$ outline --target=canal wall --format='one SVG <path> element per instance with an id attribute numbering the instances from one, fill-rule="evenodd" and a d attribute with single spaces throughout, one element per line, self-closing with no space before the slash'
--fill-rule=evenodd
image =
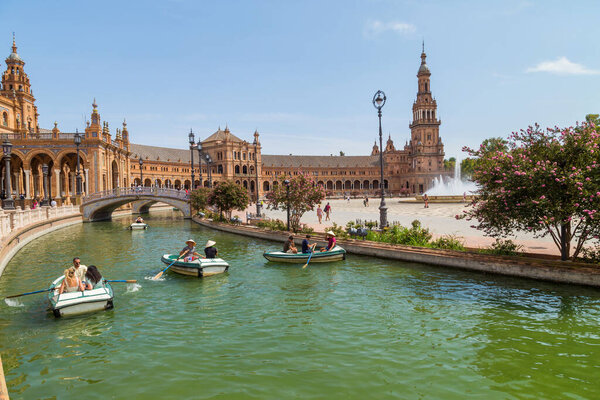
<path id="1" fill-rule="evenodd" d="M 8 263 L 20 249 L 30 242 L 41 236 L 59 229 L 76 224 L 82 223 L 82 217 L 78 206 L 70 205 L 58 207 L 42 207 L 34 209 L 17 210 L 11 211 L 0 209 L 0 277 Z"/>
<path id="2" fill-rule="evenodd" d="M 341 239 L 336 242 L 349 253 L 382 258 L 474 271 L 554 282 L 600 287 L 600 268 L 588 264 L 565 262 L 530 256 L 495 256 L 472 252 L 433 249 L 418 247 L 398 245 L 354 239 Z M 291 233 L 287 232 L 265 230 L 252 226 L 233 225 L 209 221 L 194 217 L 193 221 L 203 226 L 221 231 L 280 242 L 284 242 Z M 326 242 L 324 234 L 313 233 L 311 239 L 324 245 Z M 296 234 L 296 243 L 300 244 L 304 234 Z"/>

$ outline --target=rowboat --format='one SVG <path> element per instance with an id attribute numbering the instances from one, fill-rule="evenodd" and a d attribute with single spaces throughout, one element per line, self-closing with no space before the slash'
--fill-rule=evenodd
<path id="1" fill-rule="evenodd" d="M 204 277 L 218 274 L 226 272 L 229 268 L 229 264 L 221 258 L 215 258 L 211 259 L 207 258 L 199 258 L 190 262 L 180 260 L 174 261 L 180 256 L 177 254 L 164 254 L 161 259 L 162 262 L 168 265 L 174 262 L 174 264 L 168 269 L 174 272 L 184 275 L 199 277 Z"/>
<path id="2" fill-rule="evenodd" d="M 112 288 L 109 283 L 104 281 L 95 288 L 91 290 L 73 292 L 58 294 L 64 275 L 52 282 L 48 296 L 53 313 L 55 317 L 68 316 L 94 312 L 113 308 L 113 299 L 114 297 Z"/>
<path id="3" fill-rule="evenodd" d="M 267 260 L 272 261 L 292 263 L 306 263 L 311 253 L 285 253 L 281 251 L 273 251 L 271 252 L 264 252 L 263 255 Z M 335 245 L 332 250 L 323 252 L 315 251 L 312 256 L 310 261 L 319 263 L 326 262 L 330 262 L 344 260 L 346 257 L 346 252 L 342 247 Z"/>
<path id="4" fill-rule="evenodd" d="M 129 229 L 134 230 L 143 230 L 148 228 L 149 227 L 148 224 L 144 223 L 139 223 L 133 222 L 129 227 Z"/>

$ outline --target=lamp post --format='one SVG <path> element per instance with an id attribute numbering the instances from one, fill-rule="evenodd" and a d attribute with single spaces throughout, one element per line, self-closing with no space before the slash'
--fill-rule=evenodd
<path id="1" fill-rule="evenodd" d="M 11 210 L 15 209 L 14 202 L 12 198 L 12 191 L 10 171 L 11 167 L 11 163 L 10 161 L 11 157 L 12 143 L 8 140 L 8 136 L 6 136 L 2 144 L 2 148 L 5 162 L 5 183 L 4 188 L 6 197 L 3 200 L 3 208 L 6 210 Z"/>
<path id="2" fill-rule="evenodd" d="M 286 179 L 283 183 L 286 187 L 286 200 L 287 206 L 286 204 L 287 214 L 287 230 L 290 231 L 290 198 L 289 200 L 290 192 L 290 181 Z"/>
<path id="3" fill-rule="evenodd" d="M 44 195 L 43 199 L 41 203 L 42 206 L 47 206 L 49 205 L 48 186 L 48 165 L 44 163 L 42 166 L 43 180 L 43 187 Z"/>
<path id="4" fill-rule="evenodd" d="M 209 182 L 209 188 L 212 188 L 212 173 L 211 169 L 212 159 L 210 155 L 206 153 L 205 158 L 207 165 L 207 171 Z"/>
<path id="5" fill-rule="evenodd" d="M 76 195 L 79 196 L 82 194 L 82 185 L 80 171 L 80 165 L 79 146 L 80 146 L 82 142 L 82 138 L 77 129 L 76 128 L 76 132 L 74 136 L 74 142 L 76 146 L 77 159 L 76 170 Z"/>
<path id="6" fill-rule="evenodd" d="M 374 107 L 378 110 L 379 128 L 379 133 L 380 149 L 379 153 L 380 157 L 380 167 L 381 177 L 380 188 L 381 192 L 380 215 L 380 228 L 382 229 L 387 226 L 387 208 L 385 202 L 384 184 L 383 161 L 382 133 L 381 119 L 382 115 L 381 109 L 384 105 L 386 101 L 386 97 L 384 91 L 379 90 L 375 94 L 373 98 L 373 103 Z"/>
<path id="7" fill-rule="evenodd" d="M 256 135 L 253 143 L 255 151 L 254 153 L 255 165 L 255 174 L 256 172 L 255 179 L 256 201 L 256 216 L 260 218 L 261 212 L 261 210 L 259 198 L 259 189 L 258 168 L 257 153 L 258 141 L 256 137 Z"/>
<path id="8" fill-rule="evenodd" d="M 143 186 L 143 160 L 141 156 L 140 156 L 139 160 L 140 174 L 140 186 L 144 187 Z"/>
<path id="9" fill-rule="evenodd" d="M 195 177 L 194 172 L 194 161 L 193 157 L 195 141 L 195 137 L 193 132 L 191 128 L 188 137 L 190 146 L 191 158 L 191 181 L 190 190 L 193 190 L 194 188 Z"/>
<path id="10" fill-rule="evenodd" d="M 198 152 L 199 164 L 199 179 L 200 187 L 203 187 L 202 168 L 202 146 L 200 138 L 199 139 L 196 148 Z"/>

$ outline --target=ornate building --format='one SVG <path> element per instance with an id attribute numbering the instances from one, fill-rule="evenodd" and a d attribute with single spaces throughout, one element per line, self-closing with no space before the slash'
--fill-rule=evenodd
<path id="1" fill-rule="evenodd" d="M 202 158 L 196 148 L 186 150 L 135 144 L 131 143 L 126 121 L 111 135 L 108 122 L 101 120 L 97 105 L 94 99 L 90 120 L 81 135 L 82 141 L 79 147 L 80 171 L 83 195 L 133 185 L 185 188 L 214 185 L 225 180 L 231 180 L 247 189 L 250 193 L 263 195 L 277 185 L 277 176 L 310 173 L 331 194 L 375 194 L 380 185 L 379 150 L 376 141 L 370 156 L 320 156 L 262 155 L 258 131 L 254 132 L 252 143 L 235 136 L 226 125 L 224 130 L 219 129 L 200 143 Z M 75 133 L 60 132 L 57 122 L 51 131 L 38 128 L 38 114 L 29 79 L 24 70 L 25 63 L 19 55 L 13 38 L 12 52 L 7 59 L 0 89 L 1 135 L 13 143 L 10 174 L 13 196 L 23 195 L 28 201 L 33 198 L 52 197 L 60 203 L 72 203 L 76 192 L 77 148 L 74 143 Z M 437 104 L 431 93 L 430 82 L 431 73 L 426 63 L 426 55 L 423 51 L 417 76 L 418 84 L 417 98 L 413 105 L 413 118 L 410 124 L 410 138 L 401 150 L 396 149 L 390 135 L 383 150 L 385 185 L 388 193 L 401 194 L 421 193 L 427 190 L 435 177 L 445 173 L 443 169 L 444 149 L 439 133 L 440 121 L 437 117 Z M 4 163 L 0 163 L 1 188 L 5 188 Z M 191 151 L 194 152 L 194 169 L 195 183 L 191 182 Z"/>

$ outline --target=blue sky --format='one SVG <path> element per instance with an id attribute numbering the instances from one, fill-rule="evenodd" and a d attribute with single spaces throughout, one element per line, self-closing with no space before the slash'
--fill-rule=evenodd
<path id="1" fill-rule="evenodd" d="M 55 119 L 62 131 L 82 130 L 95 96 L 102 118 L 108 121 L 113 132 L 126 117 L 133 143 L 185 148 L 190 127 L 203 138 L 227 124 L 234 134 L 251 142 L 255 128 L 260 132 L 264 153 L 273 154 L 369 154 L 377 134 L 377 114 L 370 101 L 378 89 L 384 90 L 389 98 L 383 110 L 383 129 L 400 148 L 408 138 L 412 104 L 416 95 L 421 46 L 423 38 L 432 75 L 431 86 L 442 121 L 441 130 L 447 157 L 459 155 L 462 145 L 476 146 L 486 137 L 503 136 L 537 122 L 543 126 L 572 125 L 589 113 L 600 113 L 599 2 L 587 1 L 384 1 L 142 1 L 33 1 L 1 0 L 0 5 L 0 48 L 9 55 L 13 31 L 37 100 L 41 127 L 51 128 Z"/>

